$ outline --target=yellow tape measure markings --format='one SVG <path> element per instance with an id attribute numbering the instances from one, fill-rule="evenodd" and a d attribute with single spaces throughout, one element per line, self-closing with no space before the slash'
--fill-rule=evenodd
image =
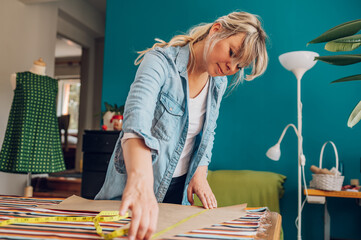
<path id="1" fill-rule="evenodd" d="M 100 222 L 106 222 L 117 221 L 121 219 L 128 218 L 128 212 L 124 216 L 120 216 L 118 211 L 101 211 L 97 216 L 93 217 L 51 217 L 29 218 L 15 218 L 7 220 L 0 222 L 0 226 L 4 226 L 12 224 L 23 223 L 31 223 L 54 222 L 94 222 L 95 229 L 98 234 L 105 239 L 110 239 L 128 234 L 128 229 L 118 229 L 108 234 L 104 234 L 100 225 Z"/>
<path id="2" fill-rule="evenodd" d="M 29 218 L 15 218 L 7 220 L 0 222 L 0 226 L 4 226 L 12 224 L 21 223 L 31 223 L 54 222 L 93 222 L 96 230 L 97 234 L 105 239 L 112 239 L 116 237 L 124 236 L 128 234 L 129 230 L 128 228 L 123 228 L 115 230 L 112 232 L 107 234 L 103 233 L 102 229 L 99 222 L 108 222 L 117 221 L 123 219 L 128 218 L 128 212 L 124 216 L 120 216 L 118 211 L 101 211 L 97 216 L 93 217 L 51 217 Z M 205 209 L 192 215 L 165 229 L 153 235 L 152 239 L 156 238 L 172 229 L 193 218 L 209 210 L 210 209 Z"/>
<path id="3" fill-rule="evenodd" d="M 122 229 L 118 229 L 110 233 L 106 234 L 103 233 L 101 228 L 100 223 L 104 218 L 113 218 L 111 217 L 102 217 L 100 216 L 107 215 L 116 215 L 113 217 L 119 218 L 116 220 L 112 220 L 115 221 L 120 220 L 120 219 L 129 217 L 127 212 L 125 216 L 119 216 L 119 212 L 115 211 L 104 211 L 102 212 L 101 212 L 93 219 L 94 225 L 98 234 L 99 235 L 105 239 L 110 239 L 121 236 L 127 235 L 129 230 L 126 228 Z"/>

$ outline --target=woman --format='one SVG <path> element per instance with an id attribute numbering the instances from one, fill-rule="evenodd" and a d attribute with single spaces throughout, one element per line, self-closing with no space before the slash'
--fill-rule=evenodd
<path id="1" fill-rule="evenodd" d="M 125 105 L 123 128 L 109 165 L 105 183 L 95 199 L 122 199 L 120 214 L 124 214 L 128 209 L 132 210 L 132 221 L 129 233 L 129 239 L 150 239 L 151 234 L 155 231 L 158 213 L 158 202 L 185 204 L 193 204 L 193 194 L 197 195 L 205 208 L 216 208 L 217 203 L 206 179 L 208 165 L 210 161 L 217 119 L 221 100 L 227 87 L 227 75 L 234 75 L 232 86 L 236 86 L 243 78 L 244 67 L 251 66 L 253 71 L 245 79 L 251 80 L 265 72 L 268 60 L 265 44 L 266 35 L 257 16 L 244 12 L 234 12 L 211 23 L 197 26 L 190 30 L 189 34 L 176 36 L 168 43 L 162 41 L 151 48 L 141 52 L 135 63 L 140 64 Z"/>

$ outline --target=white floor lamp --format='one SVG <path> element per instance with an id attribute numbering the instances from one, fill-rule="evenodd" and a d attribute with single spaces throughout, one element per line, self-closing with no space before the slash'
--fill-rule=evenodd
<path id="1" fill-rule="evenodd" d="M 279 60 L 282 66 L 288 70 L 293 72 L 296 77 L 297 81 L 297 119 L 298 125 L 297 129 L 294 124 L 288 124 L 285 128 L 277 144 L 272 147 L 267 151 L 266 155 L 271 159 L 277 161 L 279 160 L 281 154 L 280 149 L 280 144 L 282 140 L 287 129 L 291 126 L 293 127 L 295 131 L 298 138 L 298 206 L 297 239 L 302 240 L 301 233 L 302 194 L 302 176 L 301 167 L 304 167 L 306 159 L 303 153 L 302 121 L 302 113 L 301 90 L 301 80 L 304 73 L 310 69 L 316 64 L 315 57 L 320 55 L 318 53 L 307 51 L 294 51 L 292 52 L 285 53 L 279 56 Z"/>

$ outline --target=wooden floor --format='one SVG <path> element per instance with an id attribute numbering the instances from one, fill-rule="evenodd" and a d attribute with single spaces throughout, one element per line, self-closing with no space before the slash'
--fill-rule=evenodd
<path id="1" fill-rule="evenodd" d="M 81 196 L 81 178 L 54 177 L 50 177 L 46 178 L 32 178 L 32 185 L 34 190 L 32 195 L 35 197 L 64 197 L 64 198 L 74 195 Z"/>

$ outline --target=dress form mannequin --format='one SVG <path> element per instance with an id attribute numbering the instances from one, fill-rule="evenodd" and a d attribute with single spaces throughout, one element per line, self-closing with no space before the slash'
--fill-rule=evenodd
<path id="1" fill-rule="evenodd" d="M 38 58 L 40 59 L 34 61 L 33 65 L 29 71 L 32 73 L 45 76 L 46 65 L 42 58 Z M 12 87 L 13 90 L 15 90 L 16 86 L 16 73 L 12 73 L 11 76 L 10 80 Z"/>
<path id="2" fill-rule="evenodd" d="M 40 75 L 45 76 L 46 65 L 42 58 L 38 58 L 40 59 L 34 61 L 33 64 L 33 65 L 29 71 L 32 73 Z M 27 178 L 27 182 L 26 186 L 24 190 L 24 197 L 32 197 L 33 195 L 33 188 L 31 185 L 31 181 L 32 177 L 31 176 L 31 172 L 28 172 Z M 12 87 L 13 90 L 15 90 L 16 86 L 16 73 L 12 73 L 11 76 L 10 80 Z"/>

